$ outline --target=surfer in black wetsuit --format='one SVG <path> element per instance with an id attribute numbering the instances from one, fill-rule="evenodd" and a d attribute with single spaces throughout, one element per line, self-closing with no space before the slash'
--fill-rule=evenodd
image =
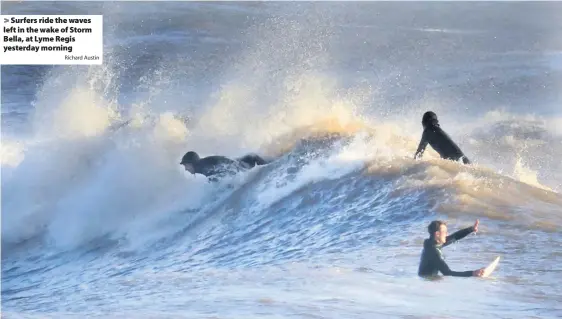
<path id="1" fill-rule="evenodd" d="M 429 143 L 436 152 L 440 154 L 441 158 L 456 161 L 462 160 L 464 164 L 470 164 L 469 160 L 455 143 L 440 126 L 436 114 L 431 111 L 427 111 L 422 118 L 422 123 L 424 130 L 417 150 L 413 159 L 418 159 L 422 157 L 426 147 Z"/>
<path id="2" fill-rule="evenodd" d="M 447 224 L 443 221 L 433 221 L 429 224 L 428 229 L 430 237 L 424 241 L 424 245 L 418 271 L 418 275 L 423 277 L 436 276 L 440 272 L 445 276 L 468 277 L 474 276 L 479 277 L 484 273 L 484 268 L 473 271 L 460 271 L 462 272 L 453 271 L 449 268 L 442 255 L 441 248 L 449 245 L 465 237 L 473 232 L 477 232 L 479 221 L 476 219 L 475 225 L 458 231 L 447 237 Z"/>
<path id="3" fill-rule="evenodd" d="M 189 150 L 182 158 L 180 164 L 184 166 L 185 170 L 193 174 L 201 174 L 211 178 L 212 181 L 217 180 L 218 177 L 223 177 L 227 175 L 233 175 L 240 171 L 250 169 L 257 165 L 264 165 L 269 162 L 259 156 L 254 154 L 248 154 L 241 158 L 233 160 L 223 156 L 210 156 L 202 158 L 195 152 Z"/>

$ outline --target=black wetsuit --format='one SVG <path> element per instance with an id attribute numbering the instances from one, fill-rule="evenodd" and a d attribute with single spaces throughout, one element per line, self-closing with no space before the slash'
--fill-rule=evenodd
<path id="1" fill-rule="evenodd" d="M 201 174 L 210 177 L 223 177 L 227 175 L 233 175 L 239 172 L 239 171 L 249 169 L 257 165 L 262 165 L 267 164 L 267 161 L 256 155 L 250 154 L 239 159 L 233 160 L 223 156 L 210 156 L 200 159 L 193 163 L 195 173 Z"/>
<path id="2" fill-rule="evenodd" d="M 458 231 L 446 237 L 446 241 L 443 245 L 439 245 L 436 243 L 434 238 L 429 238 L 425 240 L 419 267 L 418 275 L 423 277 L 430 276 L 437 276 L 439 271 L 445 276 L 468 277 L 473 276 L 473 271 L 465 271 L 459 272 L 451 270 L 446 263 L 441 252 L 441 248 L 449 245 L 465 237 L 474 231 L 474 227 L 472 226 Z"/>
<path id="3" fill-rule="evenodd" d="M 457 161 L 461 159 L 464 164 L 470 164 L 469 160 L 455 143 L 448 135 L 445 131 L 443 131 L 437 123 L 432 123 L 425 128 L 420 141 L 418 148 L 414 157 L 416 159 L 420 158 L 423 154 L 427 145 L 430 144 L 435 151 L 440 154 L 441 158 Z"/>

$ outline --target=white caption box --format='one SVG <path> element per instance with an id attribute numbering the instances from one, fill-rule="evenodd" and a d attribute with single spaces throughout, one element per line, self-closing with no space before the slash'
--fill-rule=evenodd
<path id="1" fill-rule="evenodd" d="M 103 15 L 1 15 L 1 39 L 0 64 L 5 65 L 101 65 L 103 61 Z"/>

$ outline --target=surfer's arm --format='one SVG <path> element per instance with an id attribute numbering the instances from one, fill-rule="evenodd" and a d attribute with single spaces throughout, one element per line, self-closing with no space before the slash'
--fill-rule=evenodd
<path id="1" fill-rule="evenodd" d="M 465 277 L 469 277 L 473 276 L 473 271 L 462 271 L 460 272 L 451 270 L 443 258 L 441 258 L 439 253 L 436 250 L 435 253 L 434 258 L 436 258 L 436 264 L 437 262 L 438 269 L 444 276 Z"/>
<path id="2" fill-rule="evenodd" d="M 443 244 L 443 248 L 444 247 L 455 242 L 456 241 L 461 239 L 465 237 L 471 233 L 474 232 L 474 226 L 473 226 L 462 229 L 446 237 L 446 242 Z"/>
<path id="3" fill-rule="evenodd" d="M 414 159 L 418 159 L 422 157 L 426 147 L 428 143 L 426 130 L 424 130 L 419 144 L 415 154 L 414 157 Z"/>
<path id="4" fill-rule="evenodd" d="M 473 275 L 473 271 L 460 271 L 462 272 L 456 271 L 452 271 L 448 266 L 445 261 L 441 259 L 439 265 L 439 270 L 444 276 L 463 277 L 472 277 Z"/>

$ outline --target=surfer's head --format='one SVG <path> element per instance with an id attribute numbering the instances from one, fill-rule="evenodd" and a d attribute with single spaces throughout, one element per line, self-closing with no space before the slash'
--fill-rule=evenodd
<path id="1" fill-rule="evenodd" d="M 428 226 L 428 230 L 430 237 L 431 238 L 435 240 L 438 244 L 442 244 L 446 242 L 446 238 L 448 233 L 447 228 L 446 222 L 439 220 L 435 220 L 437 221 L 432 221 Z"/>
<path id="2" fill-rule="evenodd" d="M 188 151 L 182 158 L 180 165 L 183 165 L 186 171 L 188 171 L 193 174 L 195 174 L 195 168 L 194 166 L 196 162 L 200 159 L 199 155 L 195 152 L 191 151 Z"/>
<path id="3" fill-rule="evenodd" d="M 437 125 L 439 124 L 437 116 L 434 112 L 430 111 L 426 111 L 428 112 L 425 112 L 422 118 L 422 124 L 424 128 L 431 125 Z"/>

